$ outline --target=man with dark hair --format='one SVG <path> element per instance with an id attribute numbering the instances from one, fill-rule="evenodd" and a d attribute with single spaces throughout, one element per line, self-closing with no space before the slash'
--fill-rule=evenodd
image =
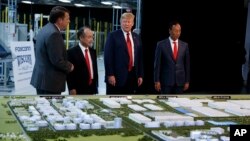
<path id="1" fill-rule="evenodd" d="M 98 79 L 97 64 L 97 60 L 96 51 L 92 48 L 93 42 L 94 34 L 90 27 L 85 26 L 79 30 L 77 34 L 79 40 L 79 44 L 76 46 L 72 48 L 67 51 L 69 61 L 73 63 L 74 65 L 74 70 L 70 73 L 68 74 L 67 78 L 67 82 L 70 95 L 89 94 L 94 94 L 98 93 L 97 86 L 98 88 Z"/>
<path id="2" fill-rule="evenodd" d="M 155 89 L 163 94 L 180 94 L 182 93 L 189 88 L 190 74 L 190 60 L 188 44 L 185 42 L 180 40 L 179 38 L 181 34 L 181 25 L 177 22 L 175 21 L 170 23 L 169 27 L 169 31 L 170 37 L 161 41 L 157 42 L 157 47 L 155 52 L 154 71 L 154 75 Z"/>
<path id="3" fill-rule="evenodd" d="M 35 48 L 36 48 L 35 54 L 36 60 L 31 80 L 31 84 L 36 88 L 38 94 L 61 94 L 61 92 L 65 91 L 66 75 L 67 73 L 72 72 L 74 68 L 73 64 L 67 61 L 67 55 L 65 46 L 63 38 L 60 32 L 61 30 L 65 30 L 70 21 L 69 11 L 65 7 L 57 6 L 52 8 L 50 15 L 49 23 L 42 28 L 37 35 L 36 40 Z"/>

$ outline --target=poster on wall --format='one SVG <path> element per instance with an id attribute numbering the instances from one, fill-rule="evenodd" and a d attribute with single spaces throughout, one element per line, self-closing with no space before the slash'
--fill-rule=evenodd
<path id="1" fill-rule="evenodd" d="M 14 78 L 15 90 L 19 90 L 28 86 L 30 86 L 30 82 L 34 65 L 35 61 L 34 50 L 34 46 L 33 42 L 25 41 L 17 42 L 11 42 L 10 45 L 11 50 L 13 55 L 12 56 L 14 59 L 13 64 L 13 74 Z"/>

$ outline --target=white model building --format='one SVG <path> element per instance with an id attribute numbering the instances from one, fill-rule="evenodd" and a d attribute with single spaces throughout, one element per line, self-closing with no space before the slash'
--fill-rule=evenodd
<path id="1" fill-rule="evenodd" d="M 85 116 L 83 120 L 84 120 L 84 123 L 89 123 L 90 124 L 94 123 L 94 119 L 88 116 Z"/>
<path id="2" fill-rule="evenodd" d="M 41 116 L 32 116 L 31 118 L 30 116 L 30 121 L 33 121 L 34 122 L 38 120 L 41 120 Z"/>
<path id="3" fill-rule="evenodd" d="M 200 137 L 200 136 L 202 132 L 203 131 L 197 130 L 195 131 L 190 131 L 190 138 L 193 140 Z"/>
<path id="4" fill-rule="evenodd" d="M 29 117 L 27 116 L 21 116 L 19 117 L 20 121 L 25 121 L 29 120 Z"/>
<path id="5" fill-rule="evenodd" d="M 76 123 L 74 124 L 81 123 L 83 119 L 79 117 L 75 117 L 77 118 L 73 118 L 73 122 Z"/>
<path id="6" fill-rule="evenodd" d="M 106 121 L 104 125 L 103 124 L 104 128 L 110 129 L 114 128 L 114 121 Z"/>
<path id="7" fill-rule="evenodd" d="M 181 106 L 178 104 L 178 103 L 164 100 L 164 103 L 174 108 L 179 107 Z"/>
<path id="8" fill-rule="evenodd" d="M 127 99 L 128 98 L 118 98 L 115 100 L 121 104 L 132 104 L 132 101 Z"/>
<path id="9" fill-rule="evenodd" d="M 192 107 L 191 109 L 195 111 L 200 113 L 209 117 L 227 117 L 231 115 L 228 114 L 215 109 L 213 109 L 209 107 Z"/>
<path id="10" fill-rule="evenodd" d="M 81 101 L 77 101 L 75 104 L 76 107 L 80 109 L 84 109 L 85 108 L 85 104 Z"/>
<path id="11" fill-rule="evenodd" d="M 226 108 L 225 111 L 226 112 L 239 116 L 250 116 L 250 109 L 245 109 L 239 108 L 233 107 L 235 108 Z"/>
<path id="12" fill-rule="evenodd" d="M 136 104 L 131 104 L 127 106 L 129 107 L 129 108 L 135 111 L 146 111 L 147 109 Z"/>
<path id="13" fill-rule="evenodd" d="M 91 129 L 101 129 L 101 124 L 99 123 L 95 123 L 91 124 Z"/>
<path id="14" fill-rule="evenodd" d="M 139 104 L 145 103 L 149 103 L 154 104 L 156 102 L 154 100 L 150 99 L 136 99 L 132 100 L 132 101 Z"/>
<path id="15" fill-rule="evenodd" d="M 42 97 L 37 97 L 36 96 L 35 101 L 37 104 L 50 105 L 50 103 L 46 98 Z"/>
<path id="16" fill-rule="evenodd" d="M 65 130 L 65 125 L 64 124 L 56 123 L 54 125 L 55 130 Z"/>
<path id="17" fill-rule="evenodd" d="M 183 107 L 201 107 L 203 104 L 199 101 L 193 101 L 187 98 L 169 98 L 168 101 L 171 102 L 177 103 L 179 105 Z"/>
<path id="18" fill-rule="evenodd" d="M 47 119 L 47 121 L 51 122 L 49 123 L 54 123 L 56 119 L 56 117 L 54 116 L 48 116 Z"/>
<path id="19" fill-rule="evenodd" d="M 65 124 L 66 129 L 69 130 L 76 130 L 77 127 L 76 124 L 72 123 L 67 123 L 69 124 Z"/>
<path id="20" fill-rule="evenodd" d="M 79 124 L 80 129 L 90 129 L 90 124 L 82 123 Z"/>
<path id="21" fill-rule="evenodd" d="M 60 115 L 55 115 L 55 121 L 58 122 L 63 122 L 64 121 L 64 117 Z"/>
<path id="22" fill-rule="evenodd" d="M 163 123 L 165 127 L 174 127 L 175 125 L 175 121 L 164 121 Z"/>
<path id="23" fill-rule="evenodd" d="M 28 109 L 29 112 L 36 111 L 35 107 L 33 106 L 29 106 Z"/>
<path id="24" fill-rule="evenodd" d="M 221 136 L 220 139 L 222 141 L 230 141 L 230 137 L 225 136 Z"/>
<path id="25" fill-rule="evenodd" d="M 65 123 L 69 123 L 71 120 L 71 118 L 67 116 L 65 116 L 63 122 Z"/>
<path id="26" fill-rule="evenodd" d="M 25 129 L 28 131 L 38 131 L 39 129 L 39 127 L 35 126 L 30 126 Z"/>
<path id="27" fill-rule="evenodd" d="M 190 141 L 190 137 L 185 137 L 181 136 L 173 137 L 170 135 L 168 135 L 172 133 L 172 131 L 166 130 L 167 131 L 161 130 L 159 131 L 151 131 L 152 133 L 153 134 L 165 141 Z"/>
<path id="28" fill-rule="evenodd" d="M 250 100 L 228 100 L 228 102 L 236 104 L 241 106 L 241 108 L 248 109 L 250 109 Z"/>
<path id="29" fill-rule="evenodd" d="M 36 120 L 36 125 L 40 127 L 44 127 L 48 126 L 48 122 L 45 120 L 38 120 L 37 122 Z"/>
<path id="30" fill-rule="evenodd" d="M 184 124 L 186 126 L 195 126 L 195 121 L 185 121 Z"/>
<path id="31" fill-rule="evenodd" d="M 130 113 L 129 115 L 129 119 L 130 119 L 140 124 L 143 124 L 147 122 L 150 122 L 153 121 L 149 118 L 141 114 L 137 113 Z"/>
<path id="32" fill-rule="evenodd" d="M 85 103 L 85 108 L 88 109 L 94 109 L 94 106 L 92 104 L 88 103 L 86 105 Z"/>
<path id="33" fill-rule="evenodd" d="M 145 124 L 145 128 L 159 128 L 160 126 L 160 122 L 154 121 L 152 122 L 146 122 Z"/>
<path id="34" fill-rule="evenodd" d="M 122 128 L 122 118 L 118 117 L 114 118 L 114 128 Z"/>
<path id="35" fill-rule="evenodd" d="M 103 99 L 103 101 L 102 101 L 104 105 L 108 106 L 110 108 L 120 108 L 121 106 L 119 103 L 111 99 Z"/>
<path id="36" fill-rule="evenodd" d="M 151 110 L 159 110 L 159 111 L 164 109 L 160 107 L 153 104 L 143 104 L 143 106 Z"/>
<path id="37" fill-rule="evenodd" d="M 219 109 L 223 109 L 230 108 L 228 109 L 233 108 L 240 108 L 240 105 L 228 102 L 209 102 L 208 105 L 209 107 Z"/>
<path id="38" fill-rule="evenodd" d="M 154 117 L 155 121 L 163 122 L 166 121 L 192 121 L 195 119 L 193 117 L 182 115 L 177 115 L 173 114 L 175 115 L 161 116 L 156 116 Z"/>
<path id="39" fill-rule="evenodd" d="M 205 124 L 204 121 L 200 120 L 196 120 L 198 121 L 195 121 L 195 125 L 198 126 L 203 126 Z"/>
<path id="40" fill-rule="evenodd" d="M 94 120 L 92 121 L 97 122 L 103 124 L 106 122 L 106 121 L 99 116 L 95 114 L 90 114 L 90 117 Z"/>
<path id="41" fill-rule="evenodd" d="M 177 127 L 184 126 L 184 121 L 180 120 L 179 121 L 175 121 L 175 126 Z"/>
<path id="42" fill-rule="evenodd" d="M 213 131 L 217 133 L 218 134 L 223 134 L 224 133 L 224 129 L 220 127 L 212 127 L 211 126 L 210 131 Z"/>

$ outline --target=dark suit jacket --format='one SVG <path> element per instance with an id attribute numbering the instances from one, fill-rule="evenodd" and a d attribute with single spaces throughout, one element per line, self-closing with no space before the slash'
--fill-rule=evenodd
<path id="1" fill-rule="evenodd" d="M 125 38 L 123 34 L 122 30 L 117 30 L 115 31 L 110 33 L 106 42 L 104 52 L 105 75 L 105 82 L 107 82 L 107 80 L 108 76 L 113 75 L 116 77 L 116 85 L 119 86 L 124 86 L 127 80 L 128 74 L 129 55 L 128 52 Z M 143 77 L 143 73 L 142 50 L 142 46 L 140 38 L 137 34 L 132 32 L 132 36 L 134 44 L 134 65 L 136 73 L 137 78 L 139 77 Z"/>
<path id="2" fill-rule="evenodd" d="M 177 61 L 175 62 L 173 58 L 173 54 L 170 41 L 169 39 L 164 39 L 166 40 L 159 41 L 157 44 L 156 52 L 155 52 L 154 73 L 154 81 L 156 82 L 160 82 L 162 87 L 163 86 L 174 86 L 172 85 L 176 84 L 179 86 L 183 86 L 184 84 L 185 83 L 190 81 L 190 60 L 188 44 L 180 40 L 178 42 L 178 48 Z"/>
<path id="3" fill-rule="evenodd" d="M 79 45 L 76 46 L 72 48 L 67 51 L 68 55 L 68 59 L 74 66 L 74 70 L 70 73 L 68 75 L 67 80 L 68 88 L 69 90 L 76 89 L 78 95 L 79 94 L 94 94 L 98 92 L 97 90 L 98 84 L 98 78 L 97 63 L 97 59 L 96 52 L 93 48 L 89 48 L 90 53 L 92 62 L 94 77 L 93 82 L 92 80 L 92 85 L 89 86 L 88 84 L 89 76 L 88 70 L 85 59 L 84 55 Z"/>
<path id="4" fill-rule="evenodd" d="M 60 32 L 57 27 L 53 24 L 52 23 L 48 23 L 40 30 L 36 38 L 35 50 L 36 58 L 35 64 L 31 80 L 31 85 L 38 89 L 59 93 L 65 91 L 66 75 L 66 74 L 70 72 L 71 67 L 71 63 L 67 61 L 67 55 L 65 46 L 63 38 Z"/>

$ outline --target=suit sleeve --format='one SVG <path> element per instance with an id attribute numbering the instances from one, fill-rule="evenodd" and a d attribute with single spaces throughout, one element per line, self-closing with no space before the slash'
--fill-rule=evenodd
<path id="1" fill-rule="evenodd" d="M 186 73 L 185 77 L 186 75 L 185 82 L 189 82 L 190 80 L 190 57 L 188 43 L 187 46 L 185 54 L 185 75 Z"/>
<path id="2" fill-rule="evenodd" d="M 156 51 L 155 52 L 154 67 L 154 82 L 160 82 L 160 73 L 161 59 L 161 53 L 162 55 L 161 50 L 161 48 L 158 42 L 157 44 Z"/>
<path id="3" fill-rule="evenodd" d="M 75 87 L 76 83 L 75 85 L 75 80 L 77 80 L 76 72 L 75 68 L 73 71 L 67 74 L 67 81 L 68 89 L 71 90 L 77 88 Z M 74 53 L 72 51 L 68 50 L 68 52 L 67 50 L 68 60 L 74 64 Z"/>
<path id="4" fill-rule="evenodd" d="M 72 64 L 66 60 L 66 49 L 61 35 L 60 32 L 56 32 L 52 34 L 51 34 L 49 38 L 48 37 L 47 46 L 47 51 L 49 59 L 54 66 L 58 69 L 65 72 L 65 73 L 69 73 L 71 69 L 71 66 Z"/>
<path id="5" fill-rule="evenodd" d="M 144 76 L 143 61 L 143 51 L 141 39 L 142 38 L 138 37 L 139 41 L 139 51 L 138 55 L 139 53 L 138 61 L 139 69 L 138 73 L 139 75 L 138 76 L 143 78 Z"/>
<path id="6" fill-rule="evenodd" d="M 115 45 L 114 44 L 114 38 L 112 33 L 111 32 L 108 36 L 105 46 L 104 51 L 104 58 L 105 72 L 106 76 L 114 75 L 114 49 Z"/>
<path id="7" fill-rule="evenodd" d="M 95 92 L 98 93 L 99 79 L 98 72 L 97 59 L 96 51 L 95 49 L 93 55 L 94 53 L 94 58 L 96 59 L 93 59 L 94 61 L 93 65 L 94 63 L 94 69 L 96 70 L 94 70 L 95 84 L 96 82 Z"/>

